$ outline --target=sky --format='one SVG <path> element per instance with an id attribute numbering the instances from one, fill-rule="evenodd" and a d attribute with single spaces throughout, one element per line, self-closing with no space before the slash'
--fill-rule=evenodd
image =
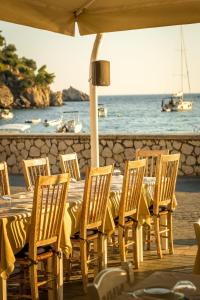
<path id="1" fill-rule="evenodd" d="M 111 69 L 110 71 L 111 83 L 110 87 L 98 87 L 98 95 L 105 95 L 147 94 L 168 93 L 180 91 L 181 87 L 180 66 L 180 26 L 168 26 L 168 27 L 134 30 L 104 34 L 99 53 L 98 59 L 110 60 Z M 15 44 L 19 56 L 24 56 L 35 60 L 37 64 L 38 68 L 46 63 L 48 71 L 56 75 L 55 80 L 51 87 L 53 91 L 57 91 L 68 88 L 72 86 L 84 92 L 89 93 L 89 63 L 95 35 L 70 37 L 64 35 L 5 22 L 0 21 L 0 29 L 7 42 Z M 193 24 L 191 25 L 184 25 L 183 29 L 191 88 L 191 92 L 200 92 L 200 24 Z M 187 79 L 184 75 L 184 91 L 188 93 Z"/>

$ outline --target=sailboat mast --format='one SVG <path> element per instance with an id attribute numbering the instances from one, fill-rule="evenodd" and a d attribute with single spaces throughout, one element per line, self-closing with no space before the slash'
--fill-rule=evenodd
<path id="1" fill-rule="evenodd" d="M 191 92 L 191 87 L 190 85 L 189 72 L 187 58 L 186 48 L 185 47 L 185 43 L 183 33 L 182 31 L 182 40 L 183 50 L 185 62 L 187 77 L 189 92 Z"/>
<path id="2" fill-rule="evenodd" d="M 180 34 L 181 42 L 180 40 L 181 44 L 181 92 L 183 92 L 183 34 L 182 25 L 180 28 Z"/>

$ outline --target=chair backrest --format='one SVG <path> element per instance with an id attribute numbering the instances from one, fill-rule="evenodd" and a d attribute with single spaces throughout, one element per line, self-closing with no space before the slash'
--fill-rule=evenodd
<path id="1" fill-rule="evenodd" d="M 125 221 L 125 217 L 134 215 L 134 219 L 138 220 L 138 216 L 140 200 L 141 196 L 143 182 L 144 174 L 145 174 L 146 160 L 144 159 L 142 160 L 130 161 L 126 161 L 123 181 L 122 190 L 119 208 L 119 223 L 123 225 Z"/>
<path id="2" fill-rule="evenodd" d="M 0 194 L 3 195 L 10 195 L 10 189 L 8 173 L 7 164 L 6 162 L 1 162 L 0 165 Z"/>
<path id="3" fill-rule="evenodd" d="M 109 268 L 102 270 L 95 278 L 92 284 L 88 284 L 87 288 L 89 299 L 94 300 L 113 300 L 124 291 L 129 284 L 133 283 L 133 266 L 130 264 L 126 263 L 127 267 Z"/>
<path id="4" fill-rule="evenodd" d="M 158 172 L 156 178 L 153 207 L 154 214 L 158 214 L 159 212 L 159 206 L 162 205 L 168 205 L 170 210 L 171 209 L 172 209 L 174 193 L 175 193 L 176 182 L 177 178 L 178 168 L 179 164 L 180 154 L 173 154 L 169 155 L 161 155 Z"/>
<path id="5" fill-rule="evenodd" d="M 32 210 L 31 223 L 29 243 L 30 253 L 30 257 L 35 259 L 37 251 L 37 247 L 54 244 L 55 250 L 59 251 L 61 233 L 61 229 L 63 224 L 64 212 L 67 199 L 67 194 L 70 178 L 69 174 L 65 173 L 66 174 L 61 174 L 49 176 L 37 176 L 34 192 L 33 208 Z"/>
<path id="6" fill-rule="evenodd" d="M 161 155 L 167 155 L 169 154 L 169 150 L 168 149 L 158 150 L 137 149 L 136 148 L 135 157 L 137 159 L 146 159 L 146 167 L 145 176 L 152 177 L 156 177 L 157 169 L 157 168 L 159 164 L 159 159 Z"/>
<path id="7" fill-rule="evenodd" d="M 50 174 L 50 169 L 48 156 L 44 158 L 33 159 L 27 160 L 22 160 L 22 164 L 23 172 L 25 180 L 25 185 L 26 183 L 27 190 L 33 191 L 36 181 L 37 177 L 41 175 L 44 176 L 49 176 Z"/>
<path id="8" fill-rule="evenodd" d="M 97 168 L 93 167 L 87 169 L 85 183 L 83 201 L 82 214 L 82 218 L 80 230 L 81 236 L 84 239 L 86 239 L 86 230 L 92 228 L 97 228 L 104 232 L 105 219 L 107 210 L 108 201 L 110 193 L 111 177 L 112 177 L 113 167 L 112 165 L 108 166 L 102 167 Z"/>
<path id="9" fill-rule="evenodd" d="M 79 166 L 78 163 L 77 154 L 75 153 L 69 153 L 71 154 L 66 154 L 60 155 L 60 163 L 61 171 L 64 173 L 69 173 L 71 177 L 72 178 L 76 179 L 78 182 L 81 179 L 80 174 Z"/>

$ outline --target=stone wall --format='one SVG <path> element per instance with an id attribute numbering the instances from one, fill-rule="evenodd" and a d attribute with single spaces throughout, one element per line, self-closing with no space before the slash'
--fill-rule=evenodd
<path id="1" fill-rule="evenodd" d="M 68 134 L 47 134 L 43 135 L 39 134 L 26 134 L 6 135 L 0 134 L 0 161 L 7 161 L 10 174 L 18 174 L 22 172 L 21 165 L 21 160 L 48 156 L 50 161 L 52 173 L 59 173 L 59 154 L 75 152 L 78 154 L 79 164 L 82 173 L 84 173 L 86 166 L 90 165 L 90 136 L 86 134 L 80 134 L 76 135 Z M 100 135 L 100 144 L 99 148 L 100 154 L 100 165 L 106 165 L 114 163 L 116 167 L 123 170 L 125 161 L 134 159 L 135 149 L 139 148 L 154 149 L 169 149 L 170 153 L 181 152 L 181 160 L 179 170 L 179 175 L 200 175 L 200 135 L 133 135 L 128 134 L 124 135 Z"/>

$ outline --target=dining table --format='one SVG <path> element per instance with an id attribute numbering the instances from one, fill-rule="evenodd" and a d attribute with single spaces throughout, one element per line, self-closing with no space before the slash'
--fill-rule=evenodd
<path id="1" fill-rule="evenodd" d="M 33 192 L 24 192 L 0 197 L 0 300 L 6 300 L 6 281 L 10 274 L 13 272 L 15 263 L 15 254 L 19 252 L 25 245 L 28 241 L 29 237 L 30 222 L 33 200 Z M 84 180 L 77 181 L 72 180 L 69 186 L 67 202 L 64 217 L 61 239 L 61 248 L 63 253 L 67 258 L 72 252 L 72 246 L 70 237 L 75 233 L 79 231 L 80 225 L 82 206 L 84 187 Z M 107 237 L 113 233 L 115 229 L 114 219 L 118 214 L 123 179 L 122 175 L 112 176 L 112 181 L 108 208 L 106 217 L 105 230 L 106 235 L 105 235 L 103 247 L 104 247 L 104 268 L 107 264 Z M 151 180 L 145 180 L 144 182 L 139 211 L 139 222 L 137 228 L 137 232 L 139 239 L 138 247 L 139 261 L 143 261 L 143 238 L 142 227 L 144 223 L 150 224 L 150 214 L 148 208 L 151 202 L 153 189 L 152 191 L 151 188 L 155 183 L 155 179 Z"/>
<path id="2" fill-rule="evenodd" d="M 190 300 L 200 300 L 200 275 L 192 274 L 187 272 L 179 271 L 157 271 L 136 283 L 129 285 L 121 295 L 115 298 L 115 300 L 121 300 L 142 299 L 147 300 L 160 299 L 167 299 L 171 300 L 176 298 L 173 297 L 172 289 L 176 292 L 182 293 Z M 161 295 L 158 295 L 160 289 Z M 137 297 L 133 296 L 136 295 Z"/>

